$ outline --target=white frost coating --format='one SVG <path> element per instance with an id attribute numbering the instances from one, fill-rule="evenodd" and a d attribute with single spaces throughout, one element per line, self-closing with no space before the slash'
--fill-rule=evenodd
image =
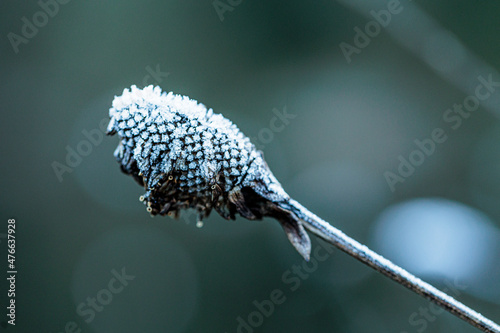
<path id="1" fill-rule="evenodd" d="M 125 148 L 115 154 L 116 158 L 135 161 L 141 175 L 145 177 L 147 188 L 153 188 L 161 176 L 179 172 L 182 176 L 178 185 L 180 192 L 204 198 L 212 196 L 211 186 L 224 176 L 224 183 L 220 185 L 227 193 L 236 187 L 252 186 L 257 182 L 261 182 L 263 186 L 257 187 L 257 192 L 268 199 L 275 201 L 283 201 L 289 198 L 264 161 L 261 154 L 244 134 L 231 121 L 207 108 L 202 104 L 185 96 L 162 92 L 160 87 L 149 86 L 143 89 L 133 86 L 114 98 L 109 114 L 111 119 L 108 128 L 108 132 L 117 132 L 120 137 Z M 131 156 L 127 156 L 128 151 Z"/>

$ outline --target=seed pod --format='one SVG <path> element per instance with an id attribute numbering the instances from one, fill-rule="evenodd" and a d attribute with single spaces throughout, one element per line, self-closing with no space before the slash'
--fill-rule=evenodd
<path id="1" fill-rule="evenodd" d="M 143 89 L 132 86 L 130 90 L 126 88 L 121 96 L 115 97 L 110 113 L 110 122 L 108 126 L 108 134 L 118 134 L 121 140 L 114 154 L 121 166 L 123 172 L 130 175 L 147 191 L 141 198 L 151 215 L 169 215 L 177 218 L 182 209 L 192 208 L 198 212 L 200 219 L 209 215 L 213 208 L 225 219 L 234 219 L 237 212 L 246 219 L 261 219 L 265 216 L 276 218 L 282 225 L 289 239 L 303 257 L 308 259 L 310 252 L 310 240 L 294 210 L 289 197 L 270 170 L 262 155 L 242 132 L 229 120 L 187 97 L 164 92 L 158 87 L 149 86 Z"/>

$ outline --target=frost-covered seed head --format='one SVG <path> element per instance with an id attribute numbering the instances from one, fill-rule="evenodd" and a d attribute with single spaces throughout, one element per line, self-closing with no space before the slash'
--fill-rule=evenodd
<path id="1" fill-rule="evenodd" d="M 241 213 L 237 203 L 233 202 L 240 191 L 249 188 L 273 201 L 287 200 L 288 196 L 270 171 L 261 154 L 244 134 L 229 120 L 207 108 L 202 104 L 185 96 L 162 92 L 160 87 L 149 86 L 143 89 L 132 86 L 130 90 L 125 88 L 122 95 L 115 98 L 109 113 L 111 118 L 108 128 L 108 134 L 117 133 L 122 140 L 114 153 L 125 173 L 132 175 L 147 190 L 142 200 L 151 214 L 168 214 L 177 216 L 181 209 L 194 208 L 203 216 L 208 215 L 213 207 L 225 218 L 234 218 L 235 211 Z"/>

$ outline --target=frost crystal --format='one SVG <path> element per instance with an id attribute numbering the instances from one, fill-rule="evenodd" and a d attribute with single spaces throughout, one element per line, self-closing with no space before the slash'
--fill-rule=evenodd
<path id="1" fill-rule="evenodd" d="M 261 154 L 250 141 L 232 122 L 196 101 L 187 97 L 164 92 L 158 87 L 149 86 L 141 90 L 133 85 L 130 89 L 125 89 L 122 95 L 115 98 L 109 113 L 111 120 L 108 127 L 109 134 L 117 133 L 121 139 L 120 147 L 115 151 L 115 155 L 125 173 L 132 175 L 139 184 L 145 186 L 146 192 L 143 198 L 149 212 L 154 215 L 158 214 L 178 216 L 179 210 L 192 207 L 197 210 L 201 218 L 208 215 L 213 208 L 224 217 L 233 219 L 236 212 L 248 218 L 261 218 L 263 214 L 258 207 L 252 209 L 250 203 L 245 202 L 245 198 L 257 194 L 267 200 L 275 202 L 286 202 L 289 198 L 267 166 Z"/>

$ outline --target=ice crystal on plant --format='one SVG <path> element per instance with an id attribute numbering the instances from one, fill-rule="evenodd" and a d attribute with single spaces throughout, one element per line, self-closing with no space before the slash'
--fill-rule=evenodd
<path id="1" fill-rule="evenodd" d="M 310 250 L 309 239 L 295 215 L 288 210 L 289 197 L 269 169 L 262 155 L 242 132 L 229 120 L 188 97 L 164 92 L 158 87 L 149 86 L 142 89 L 133 86 L 124 90 L 122 95 L 114 98 L 109 114 L 111 119 L 108 128 L 108 135 L 117 133 L 121 140 L 115 154 L 123 172 L 132 175 L 137 182 L 145 187 L 146 192 L 141 198 L 151 214 L 178 216 L 181 209 L 194 208 L 199 214 L 199 222 L 214 209 L 226 219 L 234 219 L 236 212 L 248 219 L 260 219 L 264 216 L 275 217 L 280 221 L 293 244 L 302 248 L 301 255 Z"/>

